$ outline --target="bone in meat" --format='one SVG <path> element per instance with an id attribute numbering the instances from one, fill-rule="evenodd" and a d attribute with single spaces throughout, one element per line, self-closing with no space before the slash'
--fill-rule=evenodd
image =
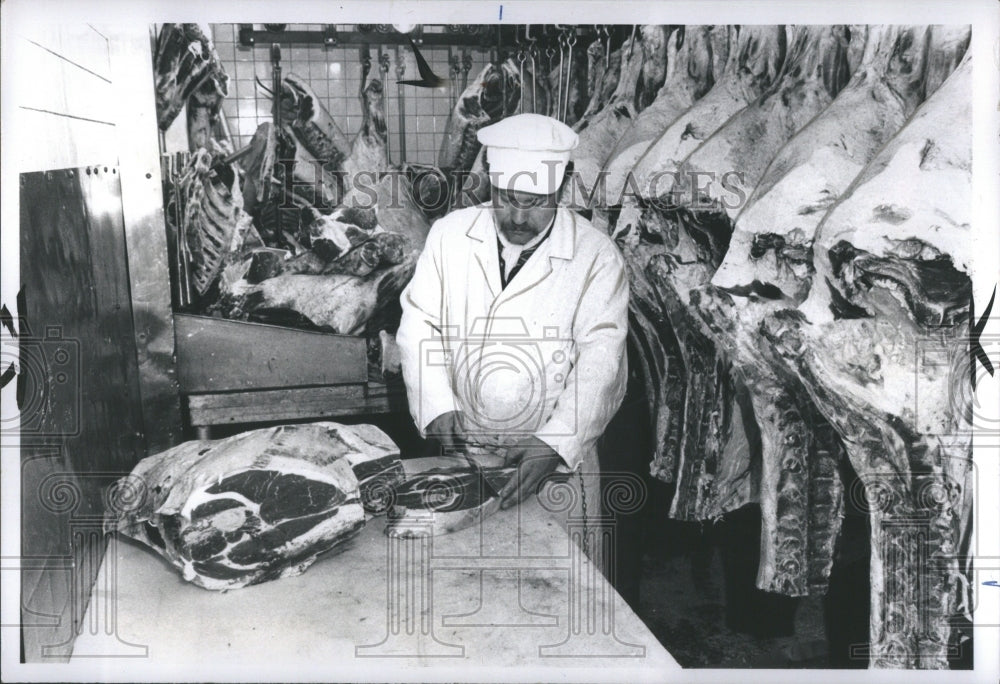
<path id="1" fill-rule="evenodd" d="M 744 26 L 728 28 L 731 32 L 729 58 L 724 72 L 712 88 L 687 111 L 675 120 L 647 149 L 631 171 L 643 197 L 658 197 L 670 192 L 677 165 L 721 127 L 736 113 L 758 98 L 775 82 L 785 58 L 786 48 L 785 28 L 781 26 Z"/>
<path id="2" fill-rule="evenodd" d="M 357 192 L 358 183 L 364 180 L 369 186 L 389 168 L 389 161 L 387 151 L 387 130 L 383 107 L 384 90 L 380 79 L 371 79 L 363 92 L 363 114 L 362 125 L 353 142 L 350 154 L 343 162 L 345 197 L 343 202 L 350 205 L 352 196 Z M 359 178 L 357 174 L 364 174 L 364 178 Z"/>
<path id="3" fill-rule="evenodd" d="M 223 97 L 227 94 L 228 79 L 211 41 L 195 23 L 181 24 L 166 23 L 162 25 L 157 36 L 154 58 L 155 94 L 158 126 L 162 130 L 167 130 L 193 93 L 203 85 L 206 80 L 211 80 L 209 87 Z"/>
<path id="4" fill-rule="evenodd" d="M 187 442 L 143 460 L 114 488 L 106 526 L 147 544 L 180 570 L 185 579 L 209 590 L 229 590 L 303 573 L 321 554 L 344 545 L 365 525 L 365 513 L 383 513 L 390 492 L 402 479 L 403 472 L 396 445 L 375 426 L 320 423 L 263 428 L 224 439 Z"/>
<path id="5" fill-rule="evenodd" d="M 604 107 L 589 116 L 585 116 L 573 126 L 579 133 L 579 143 L 573 154 L 575 172 L 587 188 L 591 188 L 618 140 L 630 127 L 640 111 L 651 102 L 654 93 L 662 86 L 665 73 L 667 27 L 655 25 L 646 25 L 636 32 L 634 38 L 629 38 L 621 48 L 623 61 L 618 76 L 616 89 Z"/>
<path id="6" fill-rule="evenodd" d="M 235 169 L 230 165 L 212 166 L 212 155 L 202 148 L 192 157 L 175 189 L 175 196 L 184 208 L 182 229 L 190 258 L 190 263 L 195 289 L 198 294 L 204 294 L 215 279 L 222 266 L 225 255 L 232 250 L 234 237 L 246 232 L 252 219 L 242 210 L 243 201 Z"/>
<path id="7" fill-rule="evenodd" d="M 616 144 L 605 165 L 608 201 L 614 203 L 621 197 L 626 185 L 626 176 L 652 142 L 699 98 L 706 93 L 721 74 L 727 60 L 729 47 L 728 26 L 689 26 L 676 28 L 667 40 L 666 74 L 664 84 L 652 104 L 640 113 L 633 124 Z"/>
<path id="8" fill-rule="evenodd" d="M 333 169 L 338 169 L 344 160 L 350 153 L 351 145 L 333 118 L 311 88 L 306 80 L 293 73 L 289 73 L 283 78 L 280 104 L 283 122 L 290 123 L 297 137 L 306 148 L 311 156 Z"/>
<path id="9" fill-rule="evenodd" d="M 517 112 L 523 90 L 517 65 L 509 58 L 501 64 L 488 64 L 459 97 L 446 125 L 438 158 L 438 166 L 447 172 L 457 172 L 468 171 L 481 147 L 476 136 L 477 131 L 484 126 Z"/>
<path id="10" fill-rule="evenodd" d="M 775 313 L 765 321 L 763 331 L 792 371 L 799 375 L 817 407 L 838 431 L 864 487 L 872 517 L 872 665 L 876 667 L 948 668 L 949 622 L 959 600 L 970 601 L 957 558 L 969 513 L 971 459 L 968 395 L 954 390 L 968 382 L 966 331 L 969 322 L 971 241 L 971 60 L 967 54 L 961 65 L 863 171 L 818 227 L 814 244 L 815 274 L 809 296 L 797 311 Z M 926 587 L 921 601 L 906 600 L 906 587 Z M 919 537 L 913 538 L 913 527 L 899 522 L 922 520 Z M 942 560 L 936 563 L 915 563 L 913 554 Z M 913 354 L 934 347 L 936 353 Z"/>

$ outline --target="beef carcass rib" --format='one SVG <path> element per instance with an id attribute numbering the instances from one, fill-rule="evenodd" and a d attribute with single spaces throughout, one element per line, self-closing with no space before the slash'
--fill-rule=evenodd
<path id="1" fill-rule="evenodd" d="M 223 266 L 224 257 L 233 249 L 235 240 L 250 230 L 252 218 L 243 211 L 243 200 L 235 167 L 229 164 L 213 165 L 213 157 L 206 149 L 200 149 L 191 158 L 175 188 L 173 201 L 180 203 L 183 208 L 183 230 L 196 292 L 200 295 L 207 291 Z"/>

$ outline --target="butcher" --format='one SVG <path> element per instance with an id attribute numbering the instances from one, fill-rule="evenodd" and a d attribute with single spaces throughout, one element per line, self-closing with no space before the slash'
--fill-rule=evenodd
<path id="1" fill-rule="evenodd" d="M 438 440 L 449 452 L 497 454 L 518 470 L 501 492 L 502 508 L 513 506 L 545 487 L 569 483 L 575 495 L 569 514 L 595 523 L 601 509 L 597 442 L 623 400 L 627 375 L 625 347 L 629 290 L 623 258 L 610 238 L 577 213 L 558 203 L 578 134 L 556 119 L 536 114 L 520 114 L 483 128 L 476 135 L 485 148 L 491 194 L 490 202 L 448 213 L 432 226 L 411 281 L 401 295 L 402 316 L 397 336 L 410 411 L 423 436 Z M 600 568 L 600 554 L 591 548 L 590 556 Z"/>

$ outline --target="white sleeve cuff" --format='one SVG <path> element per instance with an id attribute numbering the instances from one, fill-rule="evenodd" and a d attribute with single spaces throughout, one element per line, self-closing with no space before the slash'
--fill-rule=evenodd
<path id="1" fill-rule="evenodd" d="M 566 467 L 560 466 L 558 471 L 563 472 L 576 470 L 581 460 L 574 429 L 557 418 L 552 418 L 533 435 L 547 445 L 561 457 Z"/>

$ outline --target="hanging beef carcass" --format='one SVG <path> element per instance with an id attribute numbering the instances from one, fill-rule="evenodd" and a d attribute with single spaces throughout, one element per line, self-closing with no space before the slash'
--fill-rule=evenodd
<path id="1" fill-rule="evenodd" d="M 157 36 L 154 58 L 155 94 L 158 126 L 162 130 L 167 130 L 193 93 L 209 82 L 207 89 L 222 98 L 228 93 L 228 78 L 210 39 L 197 24 L 176 24 L 168 23 L 162 25 Z"/>
<path id="2" fill-rule="evenodd" d="M 389 160 L 387 150 L 387 129 L 383 107 L 384 91 L 382 81 L 373 78 L 363 90 L 362 97 L 363 118 L 361 127 L 352 144 L 350 155 L 343 161 L 345 195 L 343 202 L 349 206 L 353 203 L 361 185 L 371 187 L 389 168 Z"/>
<path id="3" fill-rule="evenodd" d="M 310 154 L 292 133 L 292 129 L 286 126 L 276 133 L 270 121 L 259 125 L 251 142 L 251 149 L 242 162 L 246 171 L 244 182 L 245 209 L 255 216 L 262 235 L 272 246 L 289 243 L 289 235 L 294 239 L 316 213 L 327 214 L 340 204 L 343 193 L 341 178 L 330 172 L 329 166 L 321 163 Z"/>
<path id="4" fill-rule="evenodd" d="M 710 519 L 744 504 L 758 496 L 748 486 L 751 460 L 749 435 L 758 437 L 742 376 L 734 376 L 728 358 L 720 354 L 693 313 L 689 292 L 707 283 L 728 247 L 729 220 L 720 205 L 709 211 L 699 206 L 667 212 L 653 205 L 645 210 L 641 230 L 649 233 L 650 224 L 657 223 L 664 242 L 627 251 L 656 293 L 655 300 L 642 303 L 647 316 L 666 316 L 674 331 L 681 368 L 682 416 L 661 422 L 675 454 L 664 453 L 665 461 L 657 465 L 657 473 L 669 474 L 676 462 L 677 489 L 670 514 L 683 519 Z M 744 168 L 748 182 L 753 182 L 782 143 L 831 101 L 844 82 L 846 70 L 846 31 L 841 27 L 801 27 L 793 29 L 791 47 L 780 76 L 762 98 L 736 114 L 678 167 L 683 172 Z M 813 450 L 802 421 L 792 421 L 803 465 L 797 469 L 765 470 L 764 476 L 781 473 L 782 522 L 801 522 L 802 516 L 831 521 L 810 538 L 802 524 L 764 531 L 766 543 L 762 548 L 765 568 L 778 571 L 762 578 L 762 588 L 798 596 L 807 593 L 810 582 L 821 585 L 828 574 L 837 527 L 840 498 L 837 493 L 805 499 L 809 488 L 821 482 L 836 482 L 836 444 Z M 772 395 L 767 408 L 783 419 L 793 417 L 799 406 L 784 396 Z M 773 500 L 761 497 L 765 520 L 774 519 Z M 816 550 L 817 566 L 810 568 L 810 552 Z M 811 512 L 807 504 L 821 504 L 825 509 Z M 760 486 L 773 489 L 778 484 L 768 481 Z M 809 453 L 819 453 L 824 457 L 808 459 Z M 803 503 L 800 510 L 789 503 Z M 811 473 L 806 461 L 816 466 Z"/>
<path id="5" fill-rule="evenodd" d="M 290 123 L 296 137 L 312 157 L 328 168 L 331 172 L 341 167 L 344 160 L 351 152 L 351 144 L 305 79 L 293 73 L 289 73 L 283 78 L 280 104 L 283 123 Z"/>
<path id="6" fill-rule="evenodd" d="M 639 231 L 655 223 L 661 228 L 646 234 L 665 233 L 671 237 L 659 245 L 644 245 L 640 231 L 633 234 L 626 252 L 636 259 L 635 278 L 651 277 L 656 282 L 638 292 L 654 290 L 668 300 L 676 335 L 683 337 L 680 350 L 686 375 L 696 387 L 689 388 L 698 395 L 701 386 L 724 388 L 705 368 L 728 374 L 725 364 L 715 363 L 713 344 L 687 319 L 688 291 L 707 282 L 728 247 L 728 219 L 700 211 L 696 213 L 670 211 L 656 219 L 648 215 L 662 212 L 655 205 L 645 209 L 641 226 L 638 207 L 625 208 L 618 220 L 620 236 L 635 225 Z M 799 29 L 781 79 L 775 81 L 769 93 L 753 105 L 738 111 L 706 144 L 690 154 L 698 171 L 706 165 L 697 161 L 702 154 L 709 160 L 728 156 L 726 169 L 746 169 L 751 176 L 763 169 L 775 149 L 793 133 L 796 122 L 804 123 L 832 98 L 827 86 L 835 93 L 842 84 L 844 47 L 832 27 Z M 681 436 L 677 456 L 682 475 L 699 464 L 706 453 L 701 442 L 711 437 L 699 428 L 703 421 L 693 418 L 688 421 L 697 432 Z M 719 500 L 733 500 L 730 495 L 706 496 L 710 481 L 720 483 L 714 472 L 702 472 L 698 487 L 691 483 L 691 492 L 696 492 L 697 502 L 686 503 L 684 495 L 675 497 L 673 510 L 697 517 L 702 507 Z M 675 129 L 695 111 L 708 111 L 716 116 L 732 104 L 733 62 L 726 70 L 730 82 L 718 83 L 712 92 L 723 89 L 715 104 L 701 99 L 669 129 Z M 694 394 L 686 394 L 685 411 L 696 414 L 703 409 L 710 415 L 736 415 L 733 395 L 712 393 L 705 398 L 710 404 L 700 408 L 693 407 Z M 654 471 L 671 479 L 675 455 L 665 452 L 669 432 L 681 430 L 660 419 Z M 737 52 L 750 63 L 774 68 L 774 62 L 749 49 L 769 44 L 759 35 L 742 34 Z M 729 143 L 754 137 L 754 130 L 775 128 L 770 141 L 762 140 L 754 149 Z M 637 331 L 649 330 L 659 304 L 648 300 L 635 315 L 647 321 Z M 765 27 L 772 32 L 770 44 L 781 47 L 785 43 L 772 34 L 776 27 Z M 658 346 L 656 340 L 647 340 L 640 348 L 652 350 Z M 661 162 L 662 168 L 685 168 L 679 163 Z M 656 376 L 647 379 L 652 387 L 661 384 Z M 716 442 L 716 448 L 725 450 L 726 438 Z M 710 403 L 722 400 L 728 407 L 716 408 Z M 644 367 L 653 368 L 658 362 L 647 360 Z M 664 410 L 663 403 L 657 403 L 658 412 Z"/>
<path id="7" fill-rule="evenodd" d="M 608 201 L 616 205 L 625 189 L 627 175 L 651 143 L 699 98 L 707 92 L 721 75 L 728 58 L 729 42 L 729 29 L 725 26 L 684 26 L 674 29 L 667 40 L 666 74 L 663 86 L 652 103 L 640 113 L 632 125 L 615 145 L 604 168 Z"/>
<path id="8" fill-rule="evenodd" d="M 947 668 L 952 615 L 972 603 L 960 559 L 971 513 L 971 462 L 968 331 L 971 294 L 971 63 L 968 54 L 962 64 L 872 161 L 818 226 L 813 248 L 815 273 L 808 299 L 795 311 L 774 313 L 764 321 L 763 332 L 804 385 L 820 411 L 840 433 L 863 490 L 853 493 L 870 511 L 872 527 L 871 663 L 876 667 Z M 919 598 L 911 595 L 914 587 L 921 587 Z"/>
<path id="9" fill-rule="evenodd" d="M 715 368 L 714 351 L 711 345 L 687 344 L 678 340 L 659 290 L 663 288 L 652 274 L 658 271 L 666 273 L 679 267 L 682 280 L 690 279 L 690 288 L 706 282 L 726 251 L 729 229 L 713 218 L 701 224 L 694 215 L 688 215 L 698 240 L 686 233 L 679 233 L 679 214 L 671 211 L 660 213 L 654 207 L 645 212 L 634 202 L 621 211 L 614 233 L 625 254 L 632 286 L 630 313 L 635 323 L 629 330 L 634 344 L 640 351 L 640 363 L 649 393 L 650 415 L 654 417 L 655 433 L 654 452 L 651 473 L 667 481 L 673 481 L 677 455 L 685 450 L 680 444 L 684 434 L 682 412 L 675 409 L 686 405 L 682 376 L 694 372 L 691 358 L 686 366 L 676 354 L 687 353 L 698 354 L 697 368 Z M 721 117 L 733 114 L 746 105 L 753 92 L 761 92 L 772 83 L 784 58 L 784 28 L 775 26 L 729 27 L 728 37 L 739 41 L 728 51 L 730 56 L 725 72 L 712 89 L 676 120 L 647 151 L 637 164 L 636 169 L 653 169 L 651 156 L 656 148 L 671 148 L 677 154 L 697 147 L 697 142 L 691 143 L 687 131 L 697 121 L 702 127 L 700 137 L 706 137 L 726 122 Z M 702 437 L 708 438 L 707 426 L 696 420 L 693 411 L 690 419 Z M 705 376 L 699 379 L 702 388 L 723 388 Z M 674 160 L 663 158 L 658 166 L 675 169 L 681 159 Z M 671 300 L 676 316 L 685 316 L 681 300 Z M 724 413 L 714 414 L 721 419 L 735 414 L 731 403 Z M 689 433 L 690 449 L 696 449 L 699 439 Z M 711 501 L 724 501 L 732 497 L 719 493 Z M 654 262 L 659 265 L 652 271 L 648 270 Z M 666 382 L 673 377 L 681 384 Z"/>
<path id="10" fill-rule="evenodd" d="M 228 155 L 234 152 L 231 141 L 226 139 L 217 139 L 214 134 L 218 127 L 222 100 L 227 94 L 225 90 L 220 90 L 217 79 L 207 78 L 202 83 L 200 87 L 191 94 L 187 104 L 187 122 L 189 150 L 193 152 L 200 148 L 206 148 L 214 154 Z"/>
<path id="11" fill-rule="evenodd" d="M 321 554 L 343 545 L 363 528 L 366 513 L 381 513 L 392 499 L 391 491 L 404 479 L 396 445 L 375 426 L 321 423 L 263 428 L 224 439 L 187 442 L 143 460 L 112 490 L 106 528 L 120 532 L 150 546 L 180 570 L 185 579 L 207 589 L 224 591 L 303 573 Z"/>
<path id="12" fill-rule="evenodd" d="M 587 104 L 579 119 L 573 126 L 577 127 L 600 111 L 610 99 L 617 88 L 620 73 L 624 54 L 621 47 L 607 53 L 608 44 L 598 38 L 587 49 L 588 69 Z"/>
<path id="13" fill-rule="evenodd" d="M 617 81 L 617 87 L 605 105 L 591 116 L 584 116 L 573 128 L 579 132 L 579 143 L 573 152 L 574 170 L 579 180 L 589 189 L 593 187 L 600 172 L 617 142 L 631 126 L 639 113 L 650 104 L 664 81 L 666 73 L 667 27 L 659 25 L 644 25 L 628 38 L 621 48 L 623 58 Z"/>
<path id="14" fill-rule="evenodd" d="M 831 103 L 851 77 L 846 53 L 851 32 L 844 26 L 788 26 L 788 49 L 780 74 L 763 96 L 736 114 L 677 166 L 679 176 L 673 187 L 675 198 L 681 187 L 688 189 L 683 200 L 692 200 L 698 208 L 722 209 L 731 219 L 742 209 L 743 200 L 756 185 L 777 151 L 795 134 Z"/>
<path id="15" fill-rule="evenodd" d="M 437 163 L 451 183 L 450 207 L 458 208 L 475 205 L 489 199 L 489 182 L 485 168 L 484 151 L 476 135 L 479 129 L 518 112 L 522 105 L 523 92 L 526 88 L 530 91 L 533 76 L 529 70 L 524 70 L 511 58 L 498 65 L 489 63 L 478 77 L 461 95 L 449 117 Z M 523 70 L 524 84 L 520 79 Z"/>
<path id="16" fill-rule="evenodd" d="M 760 588 L 792 595 L 806 595 L 813 588 L 825 587 L 839 525 L 840 491 L 836 468 L 840 452 L 836 443 L 814 444 L 813 433 L 831 436 L 800 418 L 800 401 L 777 385 L 753 384 L 762 378 L 737 372 L 734 377 L 728 354 L 721 354 L 695 314 L 692 291 L 707 283 L 728 247 L 730 225 L 725 211 L 731 207 L 713 202 L 711 177 L 723 169 L 740 169 L 747 183 L 754 183 L 777 149 L 798 129 L 829 104 L 847 79 L 845 27 L 820 26 L 791 28 L 790 49 L 779 78 L 762 98 L 740 111 L 678 166 L 681 180 L 690 172 L 701 172 L 709 178 L 708 197 L 692 196 L 694 208 L 664 215 L 675 235 L 674 242 L 633 253 L 646 261 L 644 268 L 665 307 L 679 344 L 685 412 L 676 454 L 676 492 L 670 514 L 683 519 L 712 518 L 755 499 L 760 501 L 764 520 Z M 796 446 L 784 449 L 782 461 L 773 459 L 772 433 L 752 421 L 759 412 L 783 428 L 782 436 Z M 734 447 L 749 444 L 748 432 L 762 451 L 759 493 L 748 488 L 751 453 Z M 804 522 L 810 520 L 818 521 L 812 529 Z M 645 214 L 661 212 L 650 206 Z M 755 411 L 747 410 L 746 397 Z"/>
<path id="17" fill-rule="evenodd" d="M 786 34 L 783 26 L 742 26 L 729 28 L 731 34 L 729 60 L 723 73 L 711 90 L 671 124 L 647 149 L 631 171 L 640 194 L 644 197 L 658 197 L 670 193 L 677 165 L 721 127 L 736 113 L 758 98 L 772 86 L 786 57 Z"/>
<path id="18" fill-rule="evenodd" d="M 243 209 L 243 201 L 236 169 L 230 164 L 213 165 L 213 157 L 206 149 L 200 149 L 192 156 L 175 187 L 170 201 L 182 209 L 182 225 L 176 227 L 183 235 L 195 291 L 199 295 L 204 295 L 216 278 L 223 264 L 223 259 L 236 245 L 251 226 L 252 219 Z"/>
<path id="19" fill-rule="evenodd" d="M 513 60 L 509 59 L 500 64 L 488 64 L 460 96 L 448 119 L 444 133 L 438 159 L 438 166 L 447 172 L 459 173 L 470 169 L 481 147 L 475 134 L 479 129 L 517 112 L 522 92 L 519 71 Z"/>
<path id="20" fill-rule="evenodd" d="M 758 587 L 800 594 L 820 589 L 828 571 L 835 530 L 823 521 L 838 522 L 835 507 L 818 516 L 805 509 L 816 510 L 815 501 L 834 507 L 842 496 L 833 458 L 843 450 L 838 440 L 831 440 L 829 424 L 813 407 L 798 379 L 779 367 L 770 344 L 762 341 L 757 330 L 767 314 L 801 303 L 810 285 L 812 273 L 812 239 L 816 225 L 882 143 L 889 139 L 918 104 L 931 69 L 925 66 L 925 55 L 936 54 L 939 63 L 949 60 L 953 68 L 966 44 L 951 31 L 935 27 L 936 35 L 925 27 L 872 27 L 862 63 L 839 97 L 779 152 L 738 218 L 726 257 L 712 280 L 726 292 L 711 288 L 692 294 L 692 308 L 710 328 L 711 335 L 734 360 L 749 389 L 762 442 L 761 498 L 763 521 Z M 805 569 L 808 560 L 809 573 L 795 577 L 787 568 Z M 814 546 L 824 551 L 813 555 Z"/>
<path id="21" fill-rule="evenodd" d="M 739 478 L 748 466 L 748 456 L 734 454 L 739 467 L 724 468 L 732 427 L 717 436 L 711 417 L 739 416 L 736 389 L 744 379 L 731 377 L 730 359 L 719 351 L 694 313 L 691 291 L 708 283 L 728 247 L 731 224 L 726 212 L 739 207 L 738 202 L 720 201 L 724 172 L 735 169 L 744 183 L 752 186 L 783 143 L 831 102 L 847 80 L 847 30 L 839 26 L 791 27 L 788 53 L 779 76 L 769 90 L 758 100 L 738 112 L 676 168 L 680 172 L 673 189 L 688 188 L 680 199 L 692 205 L 675 213 L 677 245 L 658 250 L 644 268 L 663 299 L 678 338 L 684 370 L 685 417 L 677 458 L 677 489 L 670 513 L 684 519 L 707 519 L 746 502 L 732 492 L 736 483 L 726 482 L 723 471 Z M 816 499 L 805 500 L 808 489 L 818 478 L 836 483 L 836 462 L 822 463 L 808 455 L 817 451 L 834 458 L 840 453 L 835 447 L 813 450 L 804 421 L 796 420 L 798 403 L 772 393 L 762 400 L 765 409 L 787 428 L 784 435 L 795 435 L 801 468 L 783 468 L 765 457 L 761 485 L 763 492 L 780 487 L 778 501 L 802 503 L 801 507 L 786 505 L 781 520 L 803 519 Z M 800 596 L 808 592 L 809 579 L 821 583 L 829 573 L 830 554 L 823 555 L 821 570 L 810 572 L 808 529 L 799 524 L 779 530 L 766 527 L 773 518 L 772 498 L 762 498 L 765 524 L 763 539 L 773 540 L 778 532 L 794 535 L 794 539 L 779 538 L 777 545 L 763 545 L 765 569 L 778 569 L 776 576 L 764 575 L 762 588 Z M 812 516 L 819 520 L 839 521 L 839 495 L 821 497 L 830 508 Z M 824 536 L 817 544 L 831 553 L 839 526 L 832 524 L 816 532 Z M 708 178 L 707 186 L 692 182 L 698 173 Z M 757 433 L 757 426 L 743 425 L 743 430 Z M 780 465 L 786 465 L 794 454 L 790 451 Z M 774 562 L 775 551 L 788 551 Z M 816 466 L 817 473 L 810 473 L 808 463 Z M 762 429 L 761 440 L 772 437 Z M 654 205 L 646 213 L 660 211 Z M 750 399 L 760 397 L 749 390 Z"/>

